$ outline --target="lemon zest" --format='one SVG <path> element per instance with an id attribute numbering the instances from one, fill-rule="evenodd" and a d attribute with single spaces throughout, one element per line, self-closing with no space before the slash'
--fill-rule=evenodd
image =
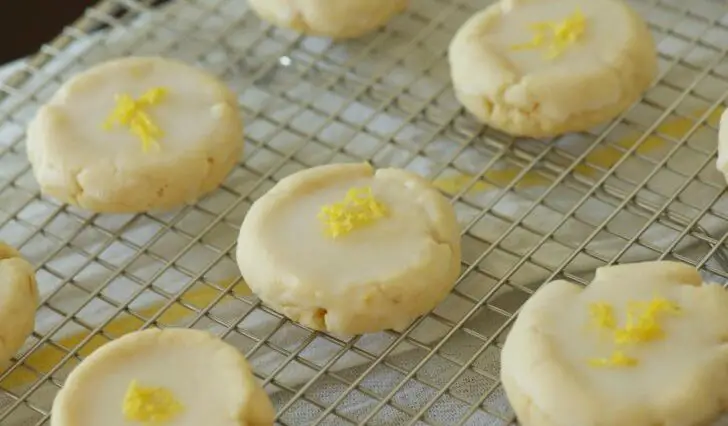
<path id="1" fill-rule="evenodd" d="M 532 39 L 524 43 L 511 45 L 511 50 L 527 50 L 545 48 L 544 57 L 547 59 L 555 59 L 564 53 L 569 46 L 578 42 L 586 31 L 587 20 L 579 8 L 576 11 L 561 21 L 545 21 L 533 23 L 529 27 L 533 34 Z"/>
<path id="2" fill-rule="evenodd" d="M 147 152 L 152 146 L 158 145 L 158 140 L 164 136 L 164 132 L 158 127 L 150 117 L 147 109 L 158 104 L 167 96 L 167 89 L 160 87 L 149 90 L 136 100 L 127 94 L 117 94 L 115 97 L 116 104 L 114 109 L 106 120 L 103 126 L 104 130 L 111 130 L 115 124 L 117 124 L 128 127 L 131 133 L 141 140 L 143 152 Z"/>
<path id="3" fill-rule="evenodd" d="M 613 306 L 603 302 L 596 302 L 589 305 L 590 315 L 592 323 L 602 329 L 612 330 L 612 338 L 615 349 L 609 358 L 590 359 L 589 364 L 596 367 L 615 366 L 633 366 L 638 364 L 638 359 L 627 356 L 623 351 L 624 346 L 636 344 L 642 344 L 664 339 L 665 333 L 661 321 L 665 315 L 679 315 L 683 312 L 676 303 L 660 297 L 656 297 L 649 301 L 628 301 L 625 325 L 618 328 Z"/>
<path id="4" fill-rule="evenodd" d="M 612 330 L 616 328 L 617 324 L 616 318 L 614 314 L 614 308 L 610 304 L 602 302 L 598 302 L 590 304 L 590 312 L 592 319 L 592 323 L 599 328 Z"/>
<path id="5" fill-rule="evenodd" d="M 638 365 L 639 361 L 635 358 L 627 356 L 623 351 L 616 350 L 607 358 L 598 358 L 589 360 L 590 365 L 597 367 L 625 366 L 625 367 Z"/>
<path id="6" fill-rule="evenodd" d="M 370 186 L 362 188 L 350 188 L 342 201 L 327 205 L 322 207 L 318 216 L 320 220 L 324 223 L 326 232 L 330 237 L 335 238 L 345 235 L 354 230 L 370 224 L 386 216 L 387 214 L 387 209 L 385 205 L 374 197 Z"/>
<path id="7" fill-rule="evenodd" d="M 674 303 L 662 298 L 656 298 L 648 302 L 630 302 L 628 305 L 627 320 L 624 327 L 615 331 L 615 343 L 619 345 L 634 343 L 644 343 L 663 339 L 665 335 L 664 331 L 659 321 L 662 314 L 678 314 L 681 312 L 679 307 Z"/>
<path id="8" fill-rule="evenodd" d="M 170 390 L 160 387 L 143 387 L 134 379 L 127 390 L 123 403 L 123 412 L 126 420 L 130 421 L 141 422 L 147 424 L 158 424 L 172 420 L 183 411 L 183 406 L 174 396 Z"/>

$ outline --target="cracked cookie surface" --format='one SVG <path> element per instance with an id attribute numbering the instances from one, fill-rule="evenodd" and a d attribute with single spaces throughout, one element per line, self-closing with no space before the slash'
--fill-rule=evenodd
<path id="1" fill-rule="evenodd" d="M 38 292 L 34 269 L 30 263 L 23 259 L 17 251 L 4 243 L 0 242 L 0 370 L 6 367 L 10 359 L 20 348 L 33 330 L 35 323 L 35 316 L 38 303 Z"/>
<path id="2" fill-rule="evenodd" d="M 457 98 L 469 112 L 484 123 L 513 135 L 536 137 L 549 137 L 572 131 L 582 131 L 612 119 L 625 110 L 649 87 L 657 72 L 657 54 L 651 34 L 641 17 L 621 0 L 502 0 L 473 15 L 458 31 L 449 47 L 449 59 L 453 84 Z"/>
<path id="3" fill-rule="evenodd" d="M 213 76 L 180 62 L 160 57 L 130 57 L 107 62 L 88 69 L 66 82 L 38 112 L 28 129 L 27 150 L 34 174 L 43 193 L 64 202 L 97 212 L 132 213 L 154 210 L 167 210 L 195 200 L 219 186 L 239 159 L 243 149 L 242 126 L 235 95 Z"/>
<path id="4" fill-rule="evenodd" d="M 264 302 L 290 318 L 312 328 L 342 334 L 355 334 L 405 328 L 416 318 L 434 308 L 452 289 L 460 270 L 460 230 L 451 204 L 424 179 L 410 172 L 396 169 L 373 170 L 368 164 L 334 164 L 301 171 L 282 180 L 252 206 L 241 227 L 237 251 L 237 261 L 246 283 Z"/>

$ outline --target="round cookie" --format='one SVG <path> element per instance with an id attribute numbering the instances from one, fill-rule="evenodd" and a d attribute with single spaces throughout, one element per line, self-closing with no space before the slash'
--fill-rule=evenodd
<path id="1" fill-rule="evenodd" d="M 728 320 L 728 292 L 718 284 L 703 284 L 700 274 L 690 266 L 676 262 L 660 261 L 604 267 L 597 270 L 595 278 L 587 288 L 565 281 L 555 281 L 544 285 L 525 303 L 506 340 L 502 353 L 501 379 L 508 397 L 522 426 L 575 426 L 619 425 L 642 426 L 665 425 L 695 426 L 709 424 L 728 408 Z"/>
<path id="2" fill-rule="evenodd" d="M 167 424 L 178 426 L 273 426 L 275 414 L 269 398 L 257 382 L 245 358 L 238 350 L 208 332 L 186 329 L 150 329 L 128 334 L 103 346 L 94 352 L 72 371 L 53 403 L 51 426 L 124 426 L 132 424 L 148 425 Z"/>
<path id="3" fill-rule="evenodd" d="M 369 164 L 334 164 L 301 171 L 284 179 L 253 204 L 241 227 L 237 251 L 237 260 L 243 277 L 253 292 L 264 302 L 290 318 L 314 329 L 343 334 L 355 334 L 405 328 L 416 318 L 434 308 L 452 289 L 460 270 L 460 233 L 453 206 L 424 179 L 404 170 L 382 169 L 375 172 Z"/>
<path id="4" fill-rule="evenodd" d="M 127 213 L 169 209 L 194 201 L 220 184 L 237 162 L 243 150 L 242 127 L 235 95 L 213 76 L 180 62 L 156 57 L 133 57 L 110 61 L 87 70 L 66 82 L 38 112 L 28 129 L 27 150 L 34 174 L 43 192 L 64 202 L 97 212 Z"/>
<path id="5" fill-rule="evenodd" d="M 409 0 L 249 0 L 249 5 L 260 17 L 278 26 L 292 29 L 310 35 L 330 37 L 336 39 L 354 38 L 363 35 L 383 26 L 397 14 L 405 10 L 409 4 Z"/>
<path id="6" fill-rule="evenodd" d="M 16 250 L 0 242 L 0 370 L 6 368 L 10 359 L 21 347 L 33 330 L 35 325 L 35 316 L 39 298 L 34 269 L 31 264 L 24 260 Z"/>
<path id="7" fill-rule="evenodd" d="M 466 109 L 481 121 L 495 128 L 516 136 L 549 137 L 568 132 L 582 131 L 612 119 L 633 104 L 650 85 L 657 72 L 657 57 L 653 39 L 644 21 L 621 0 L 501 0 L 471 17 L 458 31 L 451 43 L 449 50 L 452 80 L 456 96 Z"/>

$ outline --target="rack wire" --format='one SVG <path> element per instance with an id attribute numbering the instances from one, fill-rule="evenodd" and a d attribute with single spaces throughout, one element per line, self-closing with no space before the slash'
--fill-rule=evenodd
<path id="1" fill-rule="evenodd" d="M 724 253 L 728 236 L 728 207 L 724 177 L 715 170 L 718 122 L 728 91 L 728 4 L 722 1 L 638 0 L 631 2 L 649 23 L 660 51 L 660 75 L 643 99 L 614 121 L 596 130 L 545 141 L 512 138 L 476 124 L 458 105 L 450 89 L 446 50 L 453 34 L 469 15 L 489 2 L 470 0 L 419 0 L 383 30 L 358 40 L 336 43 L 274 28 L 258 20 L 241 0 L 177 0 L 158 8 L 143 0 L 102 0 L 36 55 L 21 64 L 0 84 L 0 238 L 16 247 L 36 265 L 42 298 L 35 332 L 9 369 L 0 374 L 0 425 L 48 425 L 52 400 L 70 369 L 107 340 L 140 328 L 176 326 L 210 329 L 245 352 L 276 406 L 280 425 L 507 425 L 516 422 L 498 380 L 500 346 L 522 303 L 544 282 L 559 277 L 587 285 L 596 267 L 622 262 L 673 258 L 696 266 L 712 280 L 728 281 L 728 260 Z M 233 256 L 236 232 L 249 205 L 284 176 L 309 166 L 344 161 L 368 161 L 377 167 L 403 167 L 427 176 L 453 200 L 461 225 L 464 251 L 461 278 L 448 300 L 404 331 L 347 337 L 315 332 L 293 323 L 259 303 L 240 279 Z M 178 58 L 211 70 L 237 91 L 247 128 L 245 157 L 220 189 L 197 203 L 171 212 L 98 216 L 40 196 L 24 153 L 24 129 L 33 112 L 71 75 L 99 61 L 132 54 L 157 54 Z"/>

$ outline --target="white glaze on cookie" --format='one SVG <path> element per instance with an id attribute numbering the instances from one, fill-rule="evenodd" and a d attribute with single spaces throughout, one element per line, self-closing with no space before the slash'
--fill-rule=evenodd
<path id="1" fill-rule="evenodd" d="M 588 69 L 600 64 L 612 62 L 619 53 L 620 49 L 629 41 L 629 33 L 615 30 L 627 26 L 630 19 L 629 12 L 618 2 L 610 0 L 560 0 L 554 1 L 532 0 L 514 0 L 505 3 L 501 17 L 483 28 L 483 36 L 505 60 L 512 64 L 518 75 L 522 76 L 537 72 L 552 72 L 556 74 L 569 74 L 581 69 Z M 556 24 L 561 23 L 575 13 L 581 13 L 585 19 L 584 33 L 557 57 L 551 59 L 544 55 L 546 49 L 514 49 L 514 46 L 530 41 L 535 33 L 531 27 L 535 24 L 547 22 Z"/>
<path id="2" fill-rule="evenodd" d="M 668 262 L 652 262 L 599 269 L 593 282 L 585 289 L 565 281 L 549 283 L 532 297 L 524 307 L 504 347 L 503 381 L 519 417 L 525 426 L 542 425 L 568 426 L 577 424 L 585 426 L 628 424 L 632 426 L 649 426 L 655 424 L 691 426 L 715 418 L 728 402 L 728 393 L 722 383 L 728 378 L 728 293 L 719 285 L 703 285 L 700 275 L 690 266 Z M 589 303 L 607 303 L 614 307 L 619 326 L 624 326 L 627 303 L 638 301 L 655 301 L 660 299 L 671 302 L 681 309 L 679 314 L 660 316 L 659 325 L 664 333 L 664 338 L 616 346 L 612 332 L 590 326 Z M 637 361 L 634 365 L 594 366 L 589 360 L 609 357 L 616 349 Z M 611 407 L 604 411 L 598 407 Z"/>
<path id="3" fill-rule="evenodd" d="M 577 0 L 501 0 L 473 16 L 459 29 L 450 46 L 449 58 L 456 95 L 466 108 L 482 121 L 513 134 L 539 137 L 550 136 L 569 131 L 584 130 L 612 117 L 636 100 L 656 74 L 657 64 L 654 43 L 644 21 L 621 0 L 596 0 L 585 2 Z M 549 57 L 547 48 L 525 49 L 521 45 L 533 40 L 535 24 L 554 24 L 557 31 L 565 29 L 558 26 L 577 15 L 583 18 L 583 32 L 574 31 L 575 40 L 563 49 L 557 57 Z"/>
<path id="4" fill-rule="evenodd" d="M 304 281 L 317 282 L 331 290 L 340 289 L 357 283 L 383 280 L 396 276 L 399 272 L 421 264 L 424 257 L 434 261 L 441 256 L 450 257 L 450 247 L 439 243 L 439 239 L 433 235 L 432 223 L 423 206 L 412 199 L 408 189 L 385 179 L 370 177 L 340 180 L 324 187 L 280 203 L 267 219 L 261 232 L 266 232 L 269 237 L 264 241 L 275 256 L 275 262 L 287 265 L 289 272 Z M 387 207 L 387 215 L 370 225 L 361 227 L 335 239 L 328 236 L 318 216 L 322 206 L 337 202 L 344 198 L 350 188 L 372 188 L 373 196 Z"/>
<path id="5" fill-rule="evenodd" d="M 111 157 L 121 167 L 126 162 L 142 163 L 159 161 L 196 147 L 199 141 L 210 137 L 224 116 L 223 110 L 232 109 L 227 92 L 222 91 L 218 82 L 191 68 L 180 67 L 172 72 L 169 67 L 157 66 L 152 62 L 144 62 L 116 69 L 112 75 L 104 68 L 93 70 L 82 78 L 72 81 L 61 89 L 47 107 L 46 114 L 74 136 L 57 149 L 73 150 L 76 165 L 80 166 L 95 159 Z M 136 99 L 153 88 L 164 88 L 167 92 L 165 98 L 148 110 L 150 117 L 165 134 L 160 140 L 160 150 L 153 155 L 140 156 L 141 141 L 123 126 L 116 125 L 110 130 L 104 129 L 104 124 L 116 106 L 115 97 L 120 94 L 127 94 Z"/>
<path id="6" fill-rule="evenodd" d="M 433 308 L 451 289 L 459 272 L 460 253 L 459 228 L 451 205 L 424 179 L 403 170 L 385 169 L 374 172 L 370 166 L 363 164 L 341 164 L 319 167 L 301 172 L 286 178 L 253 205 L 242 226 L 238 243 L 237 260 L 244 278 L 252 290 L 265 302 L 293 319 L 313 328 L 347 334 L 354 334 L 406 327 L 415 318 Z M 324 207 L 341 201 L 351 188 L 371 188 L 373 197 L 386 208 L 386 215 L 336 238 L 328 234 L 326 226 L 319 217 Z"/>
<path id="7" fill-rule="evenodd" d="M 114 60 L 92 68 L 76 76 L 63 85 L 47 104 L 42 107 L 28 129 L 28 156 L 42 191 L 65 202 L 100 212 L 135 212 L 153 209 L 167 209 L 191 201 L 218 186 L 238 160 L 242 151 L 242 123 L 237 110 L 235 97 L 223 84 L 205 72 L 170 59 L 141 57 Z M 107 122 L 118 106 L 118 97 L 123 94 L 135 100 L 156 90 L 164 92 L 164 96 L 142 109 L 147 118 L 160 132 L 150 149 L 145 149 L 142 140 L 125 125 Z"/>
<path id="8" fill-rule="evenodd" d="M 272 425 L 274 413 L 269 400 L 257 383 L 241 353 L 211 334 L 202 331 L 182 329 L 136 331 L 100 348 L 74 370 L 54 403 L 51 426 L 120 426 L 152 424 L 183 426 L 215 425 L 222 426 Z M 130 388 L 134 382 L 143 389 L 155 388 L 165 393 L 174 405 L 173 414 L 162 419 L 157 423 L 150 421 L 142 422 L 135 419 L 129 405 L 135 394 Z M 160 409 L 150 411 L 157 414 L 162 413 L 165 406 Z"/>

